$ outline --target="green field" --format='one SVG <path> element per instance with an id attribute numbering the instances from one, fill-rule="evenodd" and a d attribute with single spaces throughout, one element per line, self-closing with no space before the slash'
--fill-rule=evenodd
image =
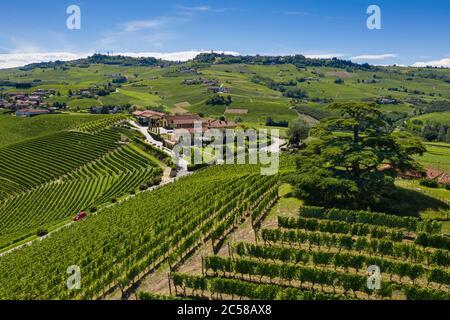
<path id="1" fill-rule="evenodd" d="M 434 142 L 435 143 L 425 143 L 427 151 L 423 156 L 417 156 L 416 159 L 426 167 L 443 171 L 450 172 L 450 144 Z"/>
<path id="2" fill-rule="evenodd" d="M 413 117 L 412 120 L 419 120 L 425 123 L 426 121 L 430 121 L 442 123 L 450 126 L 450 112 L 435 112 L 437 113 L 433 113 L 422 115 L 417 117 Z"/>

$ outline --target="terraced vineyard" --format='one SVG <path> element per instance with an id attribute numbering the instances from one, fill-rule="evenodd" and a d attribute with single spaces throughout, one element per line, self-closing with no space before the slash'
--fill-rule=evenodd
<path id="1" fill-rule="evenodd" d="M 227 255 L 218 255 L 208 256 L 202 259 L 202 275 L 175 273 L 171 275 L 177 297 L 220 299 L 234 299 L 238 298 L 272 300 L 276 299 L 289 300 L 382 299 L 398 298 L 412 300 L 420 299 L 446 300 L 450 299 L 450 243 L 448 239 L 440 235 L 440 225 L 435 222 L 422 221 L 409 217 L 399 217 L 375 213 L 310 207 L 302 207 L 299 218 L 278 217 L 278 228 L 266 228 L 261 230 L 260 235 L 262 243 L 238 242 L 231 244 Z M 370 280 L 368 270 L 369 266 L 377 266 L 381 269 L 380 289 L 371 289 L 369 285 Z M 387 239 L 394 234 L 396 239 Z"/>
<path id="2" fill-rule="evenodd" d="M 18 241 L 35 235 L 38 230 L 45 230 L 69 219 L 82 210 L 95 211 L 97 207 L 112 201 L 115 202 L 122 197 L 131 194 L 159 183 L 162 172 L 158 161 L 129 139 L 123 140 L 127 129 L 111 127 L 125 118 L 122 116 L 113 116 L 82 126 L 88 128 L 95 128 L 95 132 L 87 133 L 67 131 L 9 146 L 0 149 L 0 178 L 2 182 L 0 186 L 0 248 L 8 247 Z"/>
<path id="3" fill-rule="evenodd" d="M 95 121 L 94 122 L 90 122 L 84 123 L 78 126 L 77 130 L 82 131 L 80 132 L 95 133 L 101 131 L 116 124 L 116 123 L 126 119 L 130 117 L 127 115 L 123 115 L 119 114 Z"/>
<path id="4" fill-rule="evenodd" d="M 0 257 L 0 299 L 56 299 L 79 298 L 88 299 L 98 297 L 111 288 L 120 288 L 124 290 L 134 283 L 147 272 L 155 268 L 164 260 L 174 264 L 209 238 L 215 243 L 219 243 L 223 237 L 243 218 L 258 210 L 262 203 L 268 203 L 277 193 L 277 177 L 265 177 L 260 175 L 259 166 L 224 166 L 207 169 L 149 193 L 141 193 L 134 198 L 115 206 L 104 209 L 100 213 L 70 227 L 62 230 L 33 245 Z M 80 290 L 68 290 L 66 286 L 67 268 L 73 265 L 79 266 L 82 271 L 82 285 Z M 177 194 L 176 198 L 171 196 Z"/>
<path id="5" fill-rule="evenodd" d="M 75 132 L 63 132 L 13 145 L 7 146 L 0 149 L 0 178 L 3 182 L 0 186 L 0 200 L 4 200 L 9 196 L 34 188 L 44 183 L 49 182 L 82 166 L 86 163 L 91 162 L 107 153 L 112 151 L 118 147 L 119 132 L 114 130 L 106 130 L 98 134 L 93 135 Z"/>

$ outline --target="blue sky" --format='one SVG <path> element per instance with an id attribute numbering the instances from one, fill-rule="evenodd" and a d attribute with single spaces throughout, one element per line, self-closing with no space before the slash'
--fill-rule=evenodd
<path id="1" fill-rule="evenodd" d="M 164 53 L 161 57 L 176 59 L 188 58 L 199 51 L 208 50 L 236 52 L 242 54 L 275 54 L 280 55 L 300 53 L 310 56 L 328 57 L 335 56 L 363 63 L 412 65 L 419 62 L 450 66 L 450 0 L 423 0 L 397 1 L 377 0 L 372 1 L 356 0 L 279 0 L 275 1 L 235 0 L 184 1 L 158 0 L 143 1 L 131 0 L 124 1 L 108 0 L 58 0 L 20 1 L 3 1 L 0 5 L 0 68 L 38 60 L 47 60 L 57 58 L 68 59 L 94 52 L 137 53 Z M 66 25 L 66 8 L 73 3 L 81 8 L 81 30 L 67 30 Z M 367 7 L 373 4 L 381 8 L 382 30 L 370 30 L 366 27 Z"/>

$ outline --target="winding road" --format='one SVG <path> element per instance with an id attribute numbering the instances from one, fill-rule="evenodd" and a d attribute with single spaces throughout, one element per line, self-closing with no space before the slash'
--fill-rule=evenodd
<path id="1" fill-rule="evenodd" d="M 142 126 L 141 126 L 134 121 L 130 120 L 129 122 L 132 126 L 138 130 L 146 137 L 147 143 L 148 143 L 154 146 L 163 151 L 172 157 L 172 159 L 175 159 L 175 153 L 171 150 L 165 147 L 164 146 L 162 142 L 156 140 L 150 135 L 148 131 L 148 127 Z M 178 168 L 177 173 L 177 177 L 179 177 L 184 176 L 188 174 L 188 162 L 184 159 L 178 159 L 177 168 Z"/>

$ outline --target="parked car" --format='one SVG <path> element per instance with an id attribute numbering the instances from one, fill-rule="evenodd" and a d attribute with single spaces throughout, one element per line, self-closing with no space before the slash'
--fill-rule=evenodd
<path id="1" fill-rule="evenodd" d="M 81 220 L 87 217 L 87 214 L 85 212 L 81 212 L 77 214 L 78 215 L 74 217 L 73 220 L 74 221 L 76 222 Z"/>

